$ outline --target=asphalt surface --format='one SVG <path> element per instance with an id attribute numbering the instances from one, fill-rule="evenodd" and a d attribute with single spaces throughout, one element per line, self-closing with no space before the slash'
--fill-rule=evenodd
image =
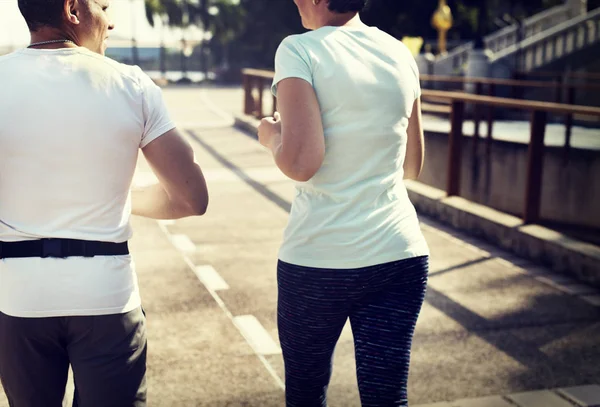
<path id="1" fill-rule="evenodd" d="M 160 222 L 134 217 L 132 248 L 148 318 L 149 340 L 149 406 L 283 406 L 283 365 L 277 341 L 275 268 L 277 251 L 293 194 L 293 183 L 280 174 L 268 153 L 250 136 L 233 128 L 231 114 L 241 110 L 242 101 L 240 89 L 166 88 L 165 98 L 175 120 L 186 133 L 206 174 L 212 199 L 206 216 L 169 222 Z M 552 283 L 560 280 L 544 269 L 422 217 L 423 230 L 432 250 L 429 288 L 414 340 L 409 389 L 411 405 L 475 398 L 600 383 L 600 309 Z M 337 348 L 329 395 L 330 407 L 359 407 L 351 331 L 345 328 Z M 154 178 L 143 159 L 139 161 L 136 183 L 148 183 Z M 0 392 L 0 407 L 8 406 Z"/>

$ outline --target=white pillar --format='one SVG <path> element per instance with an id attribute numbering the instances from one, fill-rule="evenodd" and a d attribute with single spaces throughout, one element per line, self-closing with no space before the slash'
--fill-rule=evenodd
<path id="1" fill-rule="evenodd" d="M 490 62 L 491 56 L 491 50 L 474 49 L 469 52 L 469 56 L 467 61 L 466 74 L 465 73 L 466 78 L 486 78 L 490 77 L 491 69 L 490 71 L 491 66 Z M 475 86 L 471 84 L 465 84 L 465 91 L 472 93 L 475 91 Z"/>

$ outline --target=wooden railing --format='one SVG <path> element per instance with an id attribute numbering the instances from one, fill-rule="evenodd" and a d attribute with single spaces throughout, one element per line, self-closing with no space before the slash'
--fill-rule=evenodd
<path id="1" fill-rule="evenodd" d="M 421 75 L 421 81 L 424 88 L 436 83 L 442 83 L 459 86 L 461 92 L 468 83 L 474 86 L 472 92 L 477 95 L 498 96 L 498 91 L 500 87 L 508 88 L 510 97 L 514 99 L 523 99 L 526 91 L 536 89 L 548 90 L 552 92 L 551 100 L 555 103 L 575 104 L 577 91 L 595 92 L 600 93 L 600 84 L 567 84 L 557 81 L 553 82 L 545 81 L 481 78 L 470 78 L 454 76 Z M 570 144 L 574 119 L 573 114 L 567 113 L 565 117 L 565 154 L 567 154 Z M 473 117 L 475 124 L 475 135 L 479 137 L 479 129 L 482 118 L 481 105 L 475 105 Z M 494 108 L 489 105 L 487 113 L 488 138 L 492 137 L 494 118 Z M 451 111 L 424 105 L 424 112 L 442 113 Z"/>
<path id="2" fill-rule="evenodd" d="M 532 72 L 515 72 L 513 75 L 513 79 L 518 80 L 540 80 L 538 79 L 552 80 L 561 83 L 567 81 L 573 81 L 575 80 L 593 82 L 600 81 L 600 72 L 580 72 L 576 71 L 566 72 L 538 71 L 534 71 Z"/>
<path id="3" fill-rule="evenodd" d="M 466 93 L 424 90 L 423 97 L 448 100 L 451 105 L 451 129 L 449 135 L 448 175 L 446 191 L 448 196 L 460 195 L 460 178 L 462 151 L 464 114 L 466 104 L 482 105 L 491 108 L 503 108 L 518 109 L 530 112 L 530 139 L 528 151 L 525 199 L 525 206 L 523 210 L 523 222 L 532 223 L 539 221 L 544 149 L 544 140 L 548 113 L 571 115 L 579 114 L 600 117 L 600 108 L 503 98 L 466 94 Z M 472 141 L 475 150 L 479 138 L 475 135 Z M 492 139 L 488 137 L 487 142 L 489 147 Z M 488 161 L 490 149 L 488 148 Z"/>
<path id="4" fill-rule="evenodd" d="M 448 196 L 455 196 L 460 195 L 460 188 L 463 134 L 463 124 L 465 120 L 465 106 L 469 104 L 486 108 L 490 111 L 496 108 L 518 109 L 523 111 L 530 112 L 530 138 L 528 150 L 525 198 L 525 206 L 523 210 L 523 222 L 532 224 L 540 219 L 540 211 L 545 132 L 549 113 L 571 116 L 582 115 L 600 117 L 600 108 L 495 97 L 469 94 L 462 92 L 453 92 L 430 90 L 425 89 L 422 93 L 423 99 L 445 100 L 450 106 L 450 115 L 451 129 L 449 135 L 448 162 L 448 174 L 446 192 Z M 262 94 L 267 84 L 270 86 L 273 79 L 273 72 L 246 68 L 243 72 L 245 93 L 244 104 L 244 113 L 259 118 L 264 117 L 263 100 Z M 488 129 L 487 146 L 486 150 L 488 161 L 490 157 L 492 139 L 490 127 Z M 477 131 L 472 138 L 473 147 L 474 151 L 481 140 Z M 259 88 L 259 94 L 255 95 L 255 87 Z M 277 102 L 273 100 L 274 110 Z"/>
<path id="5" fill-rule="evenodd" d="M 260 119 L 265 117 L 263 98 L 265 89 L 270 89 L 274 76 L 274 72 L 270 71 L 254 69 L 243 69 L 243 85 L 245 93 L 243 110 L 246 115 L 250 115 Z M 276 107 L 276 99 L 273 95 L 272 103 L 273 107 L 271 114 L 274 114 Z"/>

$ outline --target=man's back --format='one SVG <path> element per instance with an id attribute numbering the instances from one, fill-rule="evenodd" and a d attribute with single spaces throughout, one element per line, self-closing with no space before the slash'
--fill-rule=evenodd
<path id="1" fill-rule="evenodd" d="M 67 49 L 45 50 L 22 50 L 0 59 L 0 88 L 4 91 L 0 103 L 0 237 L 0 241 L 8 242 L 49 238 L 63 238 L 93 241 L 124 242 L 131 237 L 129 222 L 131 207 L 129 191 L 140 148 L 175 127 L 168 117 L 159 89 L 140 69 L 119 64 L 82 47 Z M 13 316 L 30 317 L 81 315 L 97 315 L 129 311 L 141 305 L 134 268 L 130 256 L 101 256 L 92 258 L 72 257 L 64 260 L 31 258 L 0 260 L 0 312 Z"/>
<path id="2" fill-rule="evenodd" d="M 168 118 L 160 100 L 160 92 L 139 69 L 122 65 L 82 48 L 50 50 L 22 50 L 0 59 L 0 87 L 4 96 L 0 99 L 0 235 L 0 241 L 14 241 L 50 237 L 119 242 L 130 239 L 128 193 L 140 147 L 174 127 Z"/>
<path id="3" fill-rule="evenodd" d="M 90 407 L 111 406 L 143 407 L 147 405 L 146 376 L 146 327 L 134 265 L 126 242 L 131 235 L 129 220 L 131 214 L 154 219 L 176 219 L 204 214 L 208 204 L 208 190 L 200 167 L 195 160 L 193 149 L 168 117 L 160 89 L 138 68 L 121 65 L 104 57 L 110 32 L 114 27 L 109 14 L 110 0 L 18 0 L 18 5 L 32 36 L 28 48 L 0 58 L 0 251 L 0 378 L 10 405 L 16 407 L 58 406 L 62 404 L 69 364 L 73 371 L 76 388 L 74 398 L 77 405 Z M 129 191 L 140 148 L 159 182 Z"/>

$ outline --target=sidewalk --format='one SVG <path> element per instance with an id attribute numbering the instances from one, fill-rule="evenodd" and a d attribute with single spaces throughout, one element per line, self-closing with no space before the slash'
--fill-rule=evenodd
<path id="1" fill-rule="evenodd" d="M 232 120 L 225 110 L 240 111 L 229 90 L 204 92 L 196 88 L 165 89 L 167 103 L 176 121 L 186 128 L 209 185 L 211 200 L 206 216 L 166 222 L 133 218 L 134 238 L 131 243 L 148 318 L 149 340 L 149 406 L 283 407 L 283 364 L 277 339 L 275 262 L 294 187 L 274 166 L 271 157 L 254 139 L 230 127 Z M 560 289 L 566 285 L 546 270 L 422 217 L 423 229 L 432 251 L 429 289 L 415 335 L 409 387 L 411 406 L 462 407 L 573 407 L 561 396 L 541 390 L 600 384 L 600 308 Z M 352 336 L 347 326 L 337 346 L 329 407 L 358 407 Z M 136 179 L 142 183 L 152 178 L 144 161 L 140 160 Z M 599 396 L 598 388 L 590 388 L 593 397 Z M 0 395 L 0 407 L 6 402 Z"/>

